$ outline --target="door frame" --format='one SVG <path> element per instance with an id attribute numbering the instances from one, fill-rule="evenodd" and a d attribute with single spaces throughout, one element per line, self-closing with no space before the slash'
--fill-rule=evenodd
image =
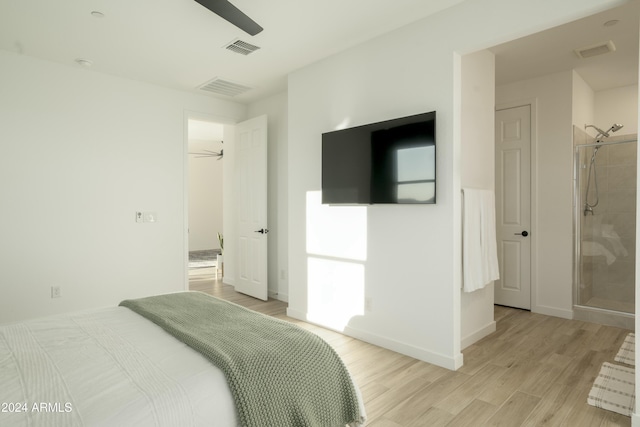
<path id="1" fill-rule="evenodd" d="M 240 120 L 233 120 L 227 117 L 219 116 L 212 114 L 200 112 L 192 110 L 184 110 L 183 115 L 183 145 L 182 149 L 183 153 L 183 246 L 182 251 L 184 259 L 183 260 L 183 289 L 189 291 L 189 271 L 188 267 L 189 249 L 189 153 L 189 143 L 188 120 L 196 120 L 214 122 L 226 126 L 234 126 Z M 230 191 L 223 184 L 223 225 L 224 223 L 224 217 L 225 205 L 228 204 L 225 194 Z M 227 143 L 234 143 L 230 139 Z"/>
<path id="2" fill-rule="evenodd" d="M 537 113 L 537 98 L 526 98 L 521 100 L 498 104 L 495 107 L 495 111 L 525 106 L 529 105 L 531 118 L 530 134 L 530 172 L 531 176 L 530 207 L 531 222 L 530 229 L 531 244 L 530 275 L 530 312 L 539 312 L 538 307 L 537 291 L 538 287 L 538 228 L 538 162 Z"/>

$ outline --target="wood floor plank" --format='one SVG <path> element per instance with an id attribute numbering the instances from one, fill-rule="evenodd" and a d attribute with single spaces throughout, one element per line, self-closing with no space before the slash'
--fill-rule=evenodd
<path id="1" fill-rule="evenodd" d="M 445 426 L 452 427 L 474 427 L 483 425 L 497 412 L 499 408 L 486 402 L 476 399 L 468 405 L 455 417 Z"/>
<path id="2" fill-rule="evenodd" d="M 539 403 L 522 425 L 524 427 L 553 427 L 562 425 L 572 409 L 572 405 L 581 393 L 572 387 L 556 383 L 552 383 L 546 393 L 541 398 Z"/>
<path id="3" fill-rule="evenodd" d="M 405 427 L 387 419 L 381 418 L 367 424 L 367 426 L 372 427 Z"/>
<path id="4" fill-rule="evenodd" d="M 518 391 L 514 393 L 486 423 L 485 426 L 520 426 L 529 416 L 535 407 L 539 404 L 540 398 L 523 393 Z"/>
<path id="5" fill-rule="evenodd" d="M 411 420 L 407 420 L 403 425 L 407 427 L 414 427 L 437 426 L 445 426 L 455 417 L 448 412 L 435 407 L 431 407 L 430 409 L 423 414 L 415 417 Z"/>
<path id="6" fill-rule="evenodd" d="M 507 368 L 491 364 L 487 364 L 486 366 L 459 387 L 459 390 L 455 390 L 439 402 L 434 405 L 436 407 L 446 411 L 455 416 L 463 410 L 470 404 L 508 370 Z"/>
<path id="7" fill-rule="evenodd" d="M 318 335 L 327 341 L 343 359 L 361 390 L 368 417 L 367 427 L 475 427 L 503 425 L 510 427 L 564 426 L 569 427 L 630 427 L 630 418 L 588 405 L 587 396 L 603 362 L 611 362 L 630 330 L 541 315 L 507 307 L 495 306 L 496 332 L 463 350 L 464 366 L 455 372 L 393 352 L 339 333 L 286 316 L 287 303 L 272 299 L 261 301 L 236 292 L 233 288 L 205 274 L 190 276 L 190 289 L 207 293 L 280 319 L 294 323 Z"/>
<path id="8" fill-rule="evenodd" d="M 385 393 L 370 401 L 366 407 L 367 416 L 373 420 L 377 418 L 387 418 L 393 421 L 401 424 L 403 416 L 398 416 L 395 418 L 387 415 L 398 415 L 396 409 L 401 406 L 405 408 L 403 403 L 412 398 L 414 398 L 424 389 L 431 384 L 419 378 L 406 382 L 403 386 L 390 389 Z M 409 414 L 413 416 L 417 412 L 425 412 L 430 408 L 420 406 L 409 409 Z"/>
<path id="9" fill-rule="evenodd" d="M 529 375 L 533 373 L 537 367 L 536 361 L 528 360 L 521 360 L 514 364 L 501 376 L 483 392 L 479 399 L 497 406 L 502 406 L 519 388 Z"/>
<path id="10" fill-rule="evenodd" d="M 421 416 L 438 403 L 463 384 L 470 380 L 471 376 L 457 372 L 450 371 L 431 384 L 418 390 L 386 413 L 385 417 L 390 419 L 400 424 L 407 424 L 411 422 L 419 416 Z"/>
<path id="11" fill-rule="evenodd" d="M 569 414 L 561 424 L 561 427 L 597 427 L 601 426 L 607 416 L 607 411 L 588 405 L 585 398 L 585 402 L 576 402 L 569 413 Z M 631 426 L 629 418 L 629 422 L 628 426 Z"/>

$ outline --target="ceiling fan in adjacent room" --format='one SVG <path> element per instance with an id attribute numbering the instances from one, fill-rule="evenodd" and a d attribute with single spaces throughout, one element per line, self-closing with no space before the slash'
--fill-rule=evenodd
<path id="1" fill-rule="evenodd" d="M 221 160 L 224 156 L 223 150 L 222 149 L 218 152 L 210 150 L 205 149 L 200 152 L 189 152 L 189 154 L 193 155 L 197 158 L 208 157 L 217 157 L 217 160 Z"/>
<path id="2" fill-rule="evenodd" d="M 261 32 L 263 28 L 241 11 L 228 1 L 226 0 L 194 0 L 203 6 L 239 28 L 253 36 Z"/>

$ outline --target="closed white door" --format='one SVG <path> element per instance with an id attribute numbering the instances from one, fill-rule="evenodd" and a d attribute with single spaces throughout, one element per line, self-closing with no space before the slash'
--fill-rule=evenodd
<path id="1" fill-rule="evenodd" d="M 496 214 L 498 257 L 500 269 L 500 279 L 495 282 L 495 304 L 526 309 L 531 309 L 531 211 L 531 169 L 531 107 L 528 105 L 496 111 L 495 135 L 496 141 Z"/>
<path id="2" fill-rule="evenodd" d="M 238 183 L 237 187 L 238 239 L 237 246 L 238 250 L 236 291 L 264 300 L 268 300 L 267 263 L 268 234 L 267 215 L 267 116 L 259 116 L 236 125 L 236 167 Z"/>

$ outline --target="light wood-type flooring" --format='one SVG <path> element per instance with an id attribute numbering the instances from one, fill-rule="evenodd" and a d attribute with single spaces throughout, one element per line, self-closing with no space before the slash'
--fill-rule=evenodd
<path id="1" fill-rule="evenodd" d="M 612 362 L 628 331 L 623 329 L 579 321 L 562 319 L 499 306 L 495 307 L 496 332 L 463 350 L 464 366 L 457 371 L 452 371 L 405 356 L 320 327 L 290 318 L 285 315 L 287 304 L 278 300 L 261 301 L 236 292 L 232 287 L 215 280 L 209 275 L 190 275 L 190 288 L 211 294 L 266 314 L 295 323 L 321 336 L 334 347 L 345 362 L 362 391 L 368 418 L 367 426 L 375 427 L 500 426 L 577 426 L 631 426 L 630 418 L 586 404 L 588 393 L 604 361 Z"/>

